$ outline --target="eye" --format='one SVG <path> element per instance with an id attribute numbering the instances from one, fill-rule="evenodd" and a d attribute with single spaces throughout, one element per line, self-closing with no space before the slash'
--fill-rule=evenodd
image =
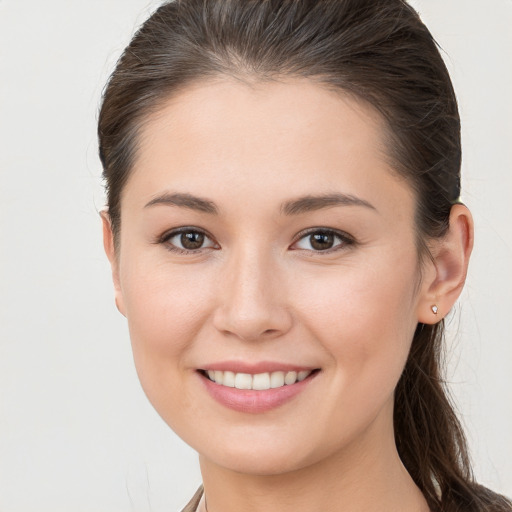
<path id="1" fill-rule="evenodd" d="M 307 233 L 303 234 L 299 240 L 293 244 L 292 248 L 317 252 L 329 252 L 337 250 L 348 245 L 354 244 L 354 240 L 350 236 L 345 233 L 328 229 L 319 229 L 318 228 L 308 231 Z"/>
<path id="2" fill-rule="evenodd" d="M 217 244 L 204 232 L 200 230 L 191 228 L 180 228 L 166 233 L 160 238 L 159 242 L 166 245 L 167 249 L 173 252 L 184 253 L 199 252 L 203 249 L 212 248 L 218 248 Z"/>

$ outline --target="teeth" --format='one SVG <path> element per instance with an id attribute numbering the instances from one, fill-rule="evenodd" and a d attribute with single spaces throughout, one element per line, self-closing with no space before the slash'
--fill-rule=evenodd
<path id="1" fill-rule="evenodd" d="M 241 373 L 237 373 L 235 376 L 235 388 L 239 389 L 243 389 L 247 390 L 252 389 L 252 382 L 253 380 L 251 375 L 249 374 Z M 219 372 L 222 373 L 224 372 Z"/>
<path id="2" fill-rule="evenodd" d="M 303 380 L 310 375 L 313 371 L 303 370 L 298 372 L 294 371 L 278 371 L 270 373 L 262 373 L 253 375 L 245 373 L 235 373 L 231 371 L 208 370 L 207 373 L 209 379 L 218 384 L 244 390 L 266 390 L 294 384 Z"/>
<path id="3" fill-rule="evenodd" d="M 297 380 L 297 372 L 293 371 L 289 371 L 291 372 L 287 372 L 284 379 L 286 385 L 290 385 L 294 384 Z"/>
<path id="4" fill-rule="evenodd" d="M 272 388 L 276 388 L 284 386 L 285 382 L 284 372 L 280 371 L 276 371 L 278 372 L 273 372 L 270 376 L 270 387 Z"/>
<path id="5" fill-rule="evenodd" d="M 268 373 L 264 373 L 260 374 L 257 374 L 253 376 L 252 387 L 252 389 L 257 390 L 265 390 L 270 389 L 270 374 Z"/>
<path id="6" fill-rule="evenodd" d="M 214 379 L 215 381 L 223 384 L 223 372 L 221 371 L 215 371 L 214 374 Z"/>
<path id="7" fill-rule="evenodd" d="M 305 370 L 303 371 L 298 372 L 297 376 L 297 380 L 300 381 L 304 380 L 311 372 Z"/>
<path id="8" fill-rule="evenodd" d="M 230 371 L 225 371 L 223 376 L 222 385 L 229 387 L 235 387 L 235 373 Z"/>

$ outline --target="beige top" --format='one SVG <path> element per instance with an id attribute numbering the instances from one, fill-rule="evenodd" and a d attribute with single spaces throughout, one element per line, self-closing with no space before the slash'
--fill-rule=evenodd
<path id="1" fill-rule="evenodd" d="M 181 512 L 196 512 L 198 508 L 201 498 L 203 494 L 203 486 L 201 485 L 191 500 L 185 507 Z"/>

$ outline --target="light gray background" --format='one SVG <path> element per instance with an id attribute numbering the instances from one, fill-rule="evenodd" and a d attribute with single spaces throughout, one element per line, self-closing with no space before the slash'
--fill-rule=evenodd
<path id="1" fill-rule="evenodd" d="M 101 90 L 115 62 L 136 27 L 159 2 L 143 0 L 0 0 L 0 469 L 0 512 L 175 511 L 186 502 L 200 481 L 195 454 L 176 437 L 152 410 L 139 386 L 133 366 L 125 321 L 114 308 L 109 269 L 102 250 L 98 211 L 103 205 L 99 162 L 96 155 L 95 123 Z M 445 51 L 459 97 L 464 130 L 464 201 L 472 208 L 476 223 L 476 246 L 467 286 L 451 324 L 449 377 L 468 432 L 478 479 L 497 490 L 512 495 L 512 149 L 512 39 L 512 0 L 416 0 L 414 4 Z"/>

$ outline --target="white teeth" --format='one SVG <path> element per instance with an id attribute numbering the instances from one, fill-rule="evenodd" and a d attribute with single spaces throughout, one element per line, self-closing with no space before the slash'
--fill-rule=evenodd
<path id="1" fill-rule="evenodd" d="M 290 385 L 295 383 L 297 379 L 297 372 L 293 371 L 289 371 L 291 372 L 287 372 L 284 379 L 286 385 Z"/>
<path id="2" fill-rule="evenodd" d="M 311 372 L 309 371 L 303 370 L 305 371 L 299 371 L 297 375 L 297 380 L 300 381 L 304 380 Z"/>
<path id="3" fill-rule="evenodd" d="M 216 370 L 214 373 L 214 380 L 219 383 L 222 384 L 223 384 L 223 374 L 224 372 Z"/>
<path id="4" fill-rule="evenodd" d="M 276 388 L 284 386 L 285 382 L 284 377 L 284 372 L 280 371 L 276 371 L 278 372 L 273 372 L 270 377 L 270 387 L 272 388 Z"/>
<path id="5" fill-rule="evenodd" d="M 235 388 L 248 390 L 252 389 L 252 383 L 253 379 L 251 375 L 249 374 L 241 373 L 237 373 L 235 376 Z"/>
<path id="6" fill-rule="evenodd" d="M 245 373 L 237 373 L 230 371 L 208 370 L 207 373 L 209 379 L 221 385 L 229 387 L 233 387 L 244 390 L 259 390 L 257 391 L 272 389 L 281 387 L 285 385 L 292 385 L 305 379 L 313 372 L 309 370 L 303 370 L 298 372 L 294 371 L 278 371 L 270 373 L 262 373 L 253 375 Z"/>
<path id="7" fill-rule="evenodd" d="M 263 373 L 261 374 L 257 374 L 253 376 L 252 389 L 255 390 L 265 390 L 270 389 L 270 377 L 269 373 Z"/>
<path id="8" fill-rule="evenodd" d="M 231 387 L 235 387 L 235 373 L 230 371 L 225 371 L 224 374 L 222 383 L 224 386 Z"/>

